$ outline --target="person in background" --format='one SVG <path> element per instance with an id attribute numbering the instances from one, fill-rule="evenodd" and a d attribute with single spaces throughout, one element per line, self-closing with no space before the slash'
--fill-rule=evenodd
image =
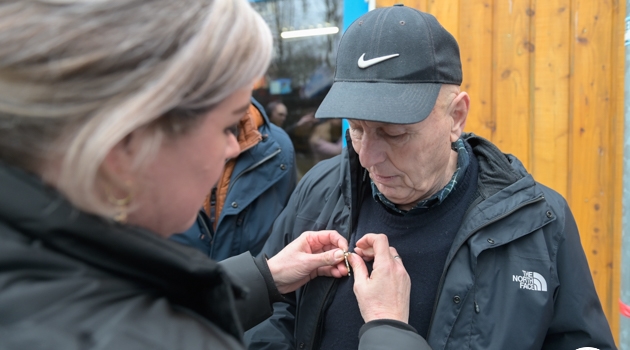
<path id="1" fill-rule="evenodd" d="M 266 108 L 266 112 L 271 122 L 279 127 L 282 127 L 288 115 L 288 111 L 286 106 L 279 100 L 275 100 L 267 104 Z"/>
<path id="2" fill-rule="evenodd" d="M 8 0 L 0 3 L 0 167 L 0 349 L 119 349 L 243 349 L 242 331 L 271 315 L 271 304 L 319 275 L 341 278 L 349 273 L 343 260 L 349 244 L 336 230 L 305 231 L 281 252 L 269 258 L 244 253 L 218 263 L 198 251 L 165 239 L 192 226 L 201 202 L 222 174 L 226 160 L 238 156 L 240 149 L 233 131 L 251 105 L 252 86 L 268 69 L 272 48 L 271 31 L 246 0 L 203 0 L 41 1 Z M 378 285 L 365 283 L 356 287 L 362 299 L 376 296 L 380 306 L 361 304 L 366 318 L 378 330 L 378 317 L 389 317 L 382 309 L 405 312 L 409 305 L 409 278 L 402 264 L 392 259 L 396 252 L 383 235 L 370 235 L 356 244 L 365 249 L 347 257 L 355 270 L 365 273 L 364 259 L 373 259 L 383 273 L 371 276 Z M 384 340 L 361 350 L 384 345 Z"/>
<path id="3" fill-rule="evenodd" d="M 252 98 L 252 103 L 238 125 L 237 134 L 240 150 L 239 155 L 227 161 L 220 179 L 207 196 L 194 224 L 185 232 L 171 236 L 172 240 L 198 248 L 214 260 L 222 260 L 248 251 L 253 255 L 257 255 L 266 241 L 274 221 L 286 204 L 296 184 L 297 173 L 295 165 L 295 156 L 293 146 L 289 137 L 280 127 L 269 122 L 260 105 Z"/>
<path id="4" fill-rule="evenodd" d="M 342 130 L 341 119 L 332 119 L 328 120 L 325 120 L 315 125 L 309 139 L 309 144 L 313 154 L 315 164 L 316 163 L 322 160 L 327 159 L 340 154 L 342 149 L 342 141 L 341 132 Z"/>
<path id="5" fill-rule="evenodd" d="M 365 327 L 362 296 L 355 293 L 364 275 L 341 279 L 317 278 L 287 297 L 286 302 L 274 304 L 274 316 L 246 333 L 250 349 L 353 349 L 375 339 L 390 339 L 387 349 L 575 349 L 584 347 L 616 349 L 611 333 L 595 289 L 576 225 L 567 203 L 557 192 L 536 182 L 516 157 L 503 153 L 488 140 L 463 132 L 470 104 L 469 94 L 461 91 L 462 73 L 457 41 L 431 15 L 402 5 L 372 10 L 352 23 L 340 40 L 334 83 L 316 113 L 316 118 L 348 118 L 347 146 L 340 156 L 320 162 L 301 180 L 284 211 L 280 215 L 262 252 L 271 256 L 306 230 L 334 229 L 348 239 L 351 250 L 361 249 L 360 242 L 371 232 L 384 232 L 404 263 L 411 280 L 410 313 L 388 316 L 390 328 L 371 329 L 371 338 L 352 336 Z"/>
<path id="6" fill-rule="evenodd" d="M 314 116 L 314 111 L 305 114 L 296 122 L 288 126 L 284 127 L 284 124 L 286 120 L 288 115 L 288 111 L 286 105 L 279 100 L 275 100 L 269 103 L 268 103 L 265 109 L 270 121 L 274 124 L 284 129 L 287 134 L 292 135 L 295 130 L 299 128 L 303 128 L 310 129 L 313 125 L 317 123 L 317 119 Z"/>

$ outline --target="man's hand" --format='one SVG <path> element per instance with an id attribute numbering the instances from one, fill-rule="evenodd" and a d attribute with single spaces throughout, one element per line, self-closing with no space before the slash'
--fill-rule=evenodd
<path id="1" fill-rule="evenodd" d="M 367 234 L 356 243 L 355 253 L 348 257 L 354 273 L 354 291 L 357 298 L 361 314 L 365 322 L 380 319 L 391 319 L 408 323 L 410 302 L 410 290 L 411 284 L 410 279 L 395 248 L 389 246 L 387 237 L 383 234 Z M 374 260 L 372 273 L 369 274 L 364 260 Z"/>
<path id="2" fill-rule="evenodd" d="M 348 242 L 337 231 L 331 230 L 323 231 L 306 231 L 283 249 L 276 255 L 268 260 L 268 265 L 278 289 L 283 294 L 294 291 L 312 279 L 318 276 L 330 276 L 338 278 L 348 274 L 344 261 L 344 253 L 348 248 Z"/>

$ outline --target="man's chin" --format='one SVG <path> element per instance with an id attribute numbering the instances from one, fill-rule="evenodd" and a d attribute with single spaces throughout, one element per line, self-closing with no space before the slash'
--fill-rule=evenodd
<path id="1" fill-rule="evenodd" d="M 398 204 L 405 201 L 401 201 L 394 188 L 381 185 L 377 185 L 377 187 L 383 196 L 389 200 L 391 202 L 397 205 L 400 205 Z"/>
<path id="2" fill-rule="evenodd" d="M 400 194 L 396 192 L 394 188 L 390 187 L 382 186 L 377 185 L 377 187 L 383 196 L 386 198 L 397 207 L 401 209 L 407 207 L 412 206 L 420 201 L 420 200 L 409 201 L 409 196 L 400 196 Z"/>

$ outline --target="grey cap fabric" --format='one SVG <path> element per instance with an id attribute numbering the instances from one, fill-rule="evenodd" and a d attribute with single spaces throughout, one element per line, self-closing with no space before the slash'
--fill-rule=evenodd
<path id="1" fill-rule="evenodd" d="M 376 9 L 367 13 L 351 24 L 342 37 L 338 50 L 336 71 L 333 85 L 316 112 L 316 118 L 339 118 L 356 119 L 399 124 L 417 123 L 425 119 L 433 109 L 442 84 L 462 85 L 462 73 L 458 44 L 452 35 L 445 30 L 432 15 L 408 7 L 396 5 L 396 6 Z"/>

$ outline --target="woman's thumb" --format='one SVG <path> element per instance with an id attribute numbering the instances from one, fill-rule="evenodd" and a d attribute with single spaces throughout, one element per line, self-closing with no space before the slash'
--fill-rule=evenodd
<path id="1" fill-rule="evenodd" d="M 326 266 L 333 266 L 337 264 L 343 260 L 344 258 L 344 251 L 340 249 L 334 249 L 332 250 L 317 254 L 319 258 L 319 263 L 321 265 L 317 267 Z"/>
<path id="2" fill-rule="evenodd" d="M 351 253 L 348 257 L 348 261 L 352 268 L 355 278 L 355 282 L 365 280 L 369 278 L 367 267 L 363 259 L 355 253 Z"/>

